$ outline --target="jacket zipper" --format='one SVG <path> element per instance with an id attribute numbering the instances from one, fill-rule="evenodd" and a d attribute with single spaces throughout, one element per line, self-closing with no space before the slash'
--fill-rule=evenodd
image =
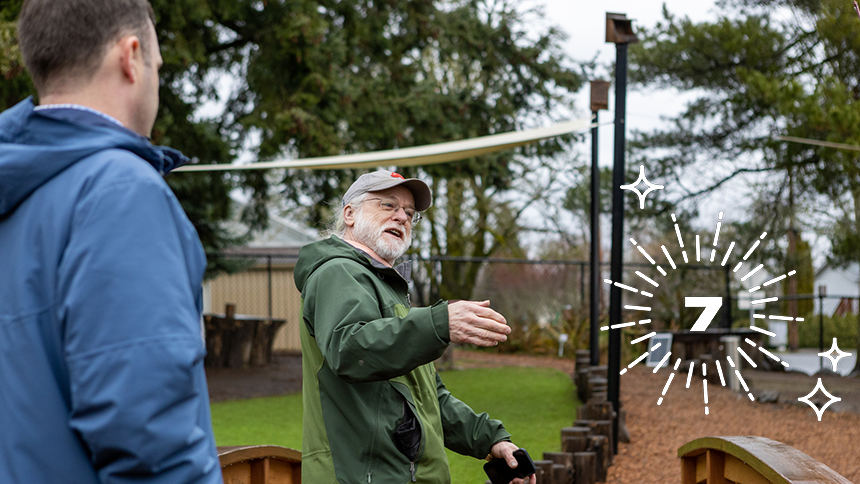
<path id="1" fill-rule="evenodd" d="M 375 443 L 378 430 L 379 422 L 379 408 L 381 404 L 381 398 L 377 394 L 377 401 L 376 418 L 377 426 L 373 433 L 373 437 L 371 442 L 370 451 L 370 461 L 368 470 L 367 475 L 367 483 L 371 484 L 372 480 L 373 457 L 373 453 L 375 449 Z"/>
<path id="2" fill-rule="evenodd" d="M 421 434 L 421 441 L 419 445 L 419 452 L 417 456 L 417 460 L 420 460 L 421 454 L 421 448 L 425 443 L 426 436 L 421 422 L 420 418 L 418 418 L 417 407 L 413 411 L 418 419 L 419 427 L 422 431 Z M 410 464 L 410 469 L 412 477 L 412 482 L 417 482 L 416 474 L 417 470 L 416 461 L 412 461 Z M 407 297 L 408 299 L 408 292 Z"/>
<path id="3" fill-rule="evenodd" d="M 411 300 L 410 293 L 408 292 L 406 293 L 407 305 L 408 305 L 407 309 L 411 308 Z"/>

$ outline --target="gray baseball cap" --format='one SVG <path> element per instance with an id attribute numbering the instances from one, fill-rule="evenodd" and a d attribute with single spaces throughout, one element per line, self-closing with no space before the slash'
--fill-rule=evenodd
<path id="1" fill-rule="evenodd" d="M 366 193 L 379 191 L 402 185 L 411 191 L 415 201 L 416 209 L 420 212 L 425 210 L 432 205 L 432 195 L 429 186 L 421 180 L 413 178 L 407 179 L 398 173 L 384 170 L 380 170 L 362 175 L 350 186 L 343 198 L 342 203 L 343 206 L 358 196 Z"/>

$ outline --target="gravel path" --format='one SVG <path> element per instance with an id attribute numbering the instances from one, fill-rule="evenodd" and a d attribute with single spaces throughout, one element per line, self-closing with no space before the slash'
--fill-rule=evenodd
<path id="1" fill-rule="evenodd" d="M 214 402 L 275 396 L 302 392 L 302 377 L 301 354 L 280 352 L 274 354 L 272 363 L 266 366 L 240 369 L 223 369 L 206 368 L 206 372 L 210 401 Z"/>
<path id="2" fill-rule="evenodd" d="M 608 483 L 680 483 L 680 460 L 676 457 L 677 449 L 686 443 L 699 437 L 745 435 L 763 436 L 790 445 L 820 461 L 853 482 L 860 482 L 860 414 L 825 411 L 820 423 L 811 408 L 805 405 L 752 403 L 745 395 L 737 395 L 722 387 L 708 384 L 709 416 L 704 415 L 702 377 L 694 378 L 689 390 L 685 388 L 686 375 L 677 374 L 661 405 L 656 404 L 669 375 L 665 370 L 655 375 L 645 367 L 632 369 L 621 378 L 621 392 L 623 404 L 627 411 L 627 422 L 631 435 L 632 444 L 621 444 L 615 463 L 609 470 Z"/>

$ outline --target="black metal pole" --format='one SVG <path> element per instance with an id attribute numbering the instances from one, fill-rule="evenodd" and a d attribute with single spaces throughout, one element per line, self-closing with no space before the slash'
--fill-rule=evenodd
<path id="1" fill-rule="evenodd" d="M 625 184 L 625 127 L 627 68 L 627 43 L 617 43 L 616 47 L 615 86 L 615 127 L 612 206 L 611 281 L 622 283 L 622 271 L 623 267 L 622 254 L 624 231 L 623 217 L 624 213 L 624 201 L 623 192 L 620 187 Z M 621 329 L 610 329 L 609 334 L 608 363 L 608 399 L 612 402 L 616 415 L 613 424 L 613 453 L 617 454 L 618 446 L 620 399 Z M 620 288 L 613 285 L 610 290 L 609 323 L 613 326 L 621 323 L 622 296 Z"/>
<path id="2" fill-rule="evenodd" d="M 823 305 L 824 299 L 824 294 L 820 285 L 819 290 L 819 347 L 820 353 L 824 353 L 823 321 L 824 307 Z M 823 370 L 823 357 L 819 356 L 819 371 Z"/>
<path id="3" fill-rule="evenodd" d="M 592 111 L 595 126 L 591 130 L 591 146 L 592 150 L 591 171 L 591 202 L 590 213 L 591 229 L 590 266 L 590 362 L 591 366 L 599 366 L 599 317 L 600 271 L 599 248 L 600 240 L 599 231 L 600 199 L 599 184 L 600 176 L 598 164 L 598 127 L 596 126 L 598 118 L 598 111 Z"/>
<path id="4" fill-rule="evenodd" d="M 724 310 L 723 308 L 724 320 L 724 328 L 729 329 L 732 327 L 732 302 L 730 286 L 730 269 L 729 265 L 724 266 L 725 287 Z"/>

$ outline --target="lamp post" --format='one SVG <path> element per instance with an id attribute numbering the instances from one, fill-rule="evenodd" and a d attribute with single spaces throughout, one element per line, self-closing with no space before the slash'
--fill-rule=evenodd
<path id="1" fill-rule="evenodd" d="M 606 42 L 616 43 L 615 90 L 615 133 L 612 204 L 611 280 L 620 283 L 622 279 L 623 262 L 622 257 L 624 201 L 623 192 L 620 187 L 625 183 L 625 133 L 627 66 L 627 48 L 629 43 L 639 41 L 632 29 L 632 20 L 627 19 L 626 14 L 606 13 Z M 612 402 L 616 415 L 613 421 L 613 453 L 617 453 L 619 427 L 618 423 L 620 386 L 621 338 L 621 329 L 609 329 L 608 365 L 608 399 Z M 612 328 L 621 323 L 622 296 L 620 288 L 613 285 L 610 290 L 609 323 Z"/>
<path id="2" fill-rule="evenodd" d="M 591 223 L 590 272 L 590 365 L 599 366 L 599 317 L 601 285 L 600 276 L 600 237 L 599 226 L 600 204 L 600 176 L 598 164 L 598 118 L 599 110 L 608 110 L 608 95 L 610 82 L 601 80 L 596 80 L 590 82 L 591 98 L 591 110 L 594 123 L 591 130 L 591 146 L 592 150 L 591 171 L 591 196 L 590 219 Z"/>

